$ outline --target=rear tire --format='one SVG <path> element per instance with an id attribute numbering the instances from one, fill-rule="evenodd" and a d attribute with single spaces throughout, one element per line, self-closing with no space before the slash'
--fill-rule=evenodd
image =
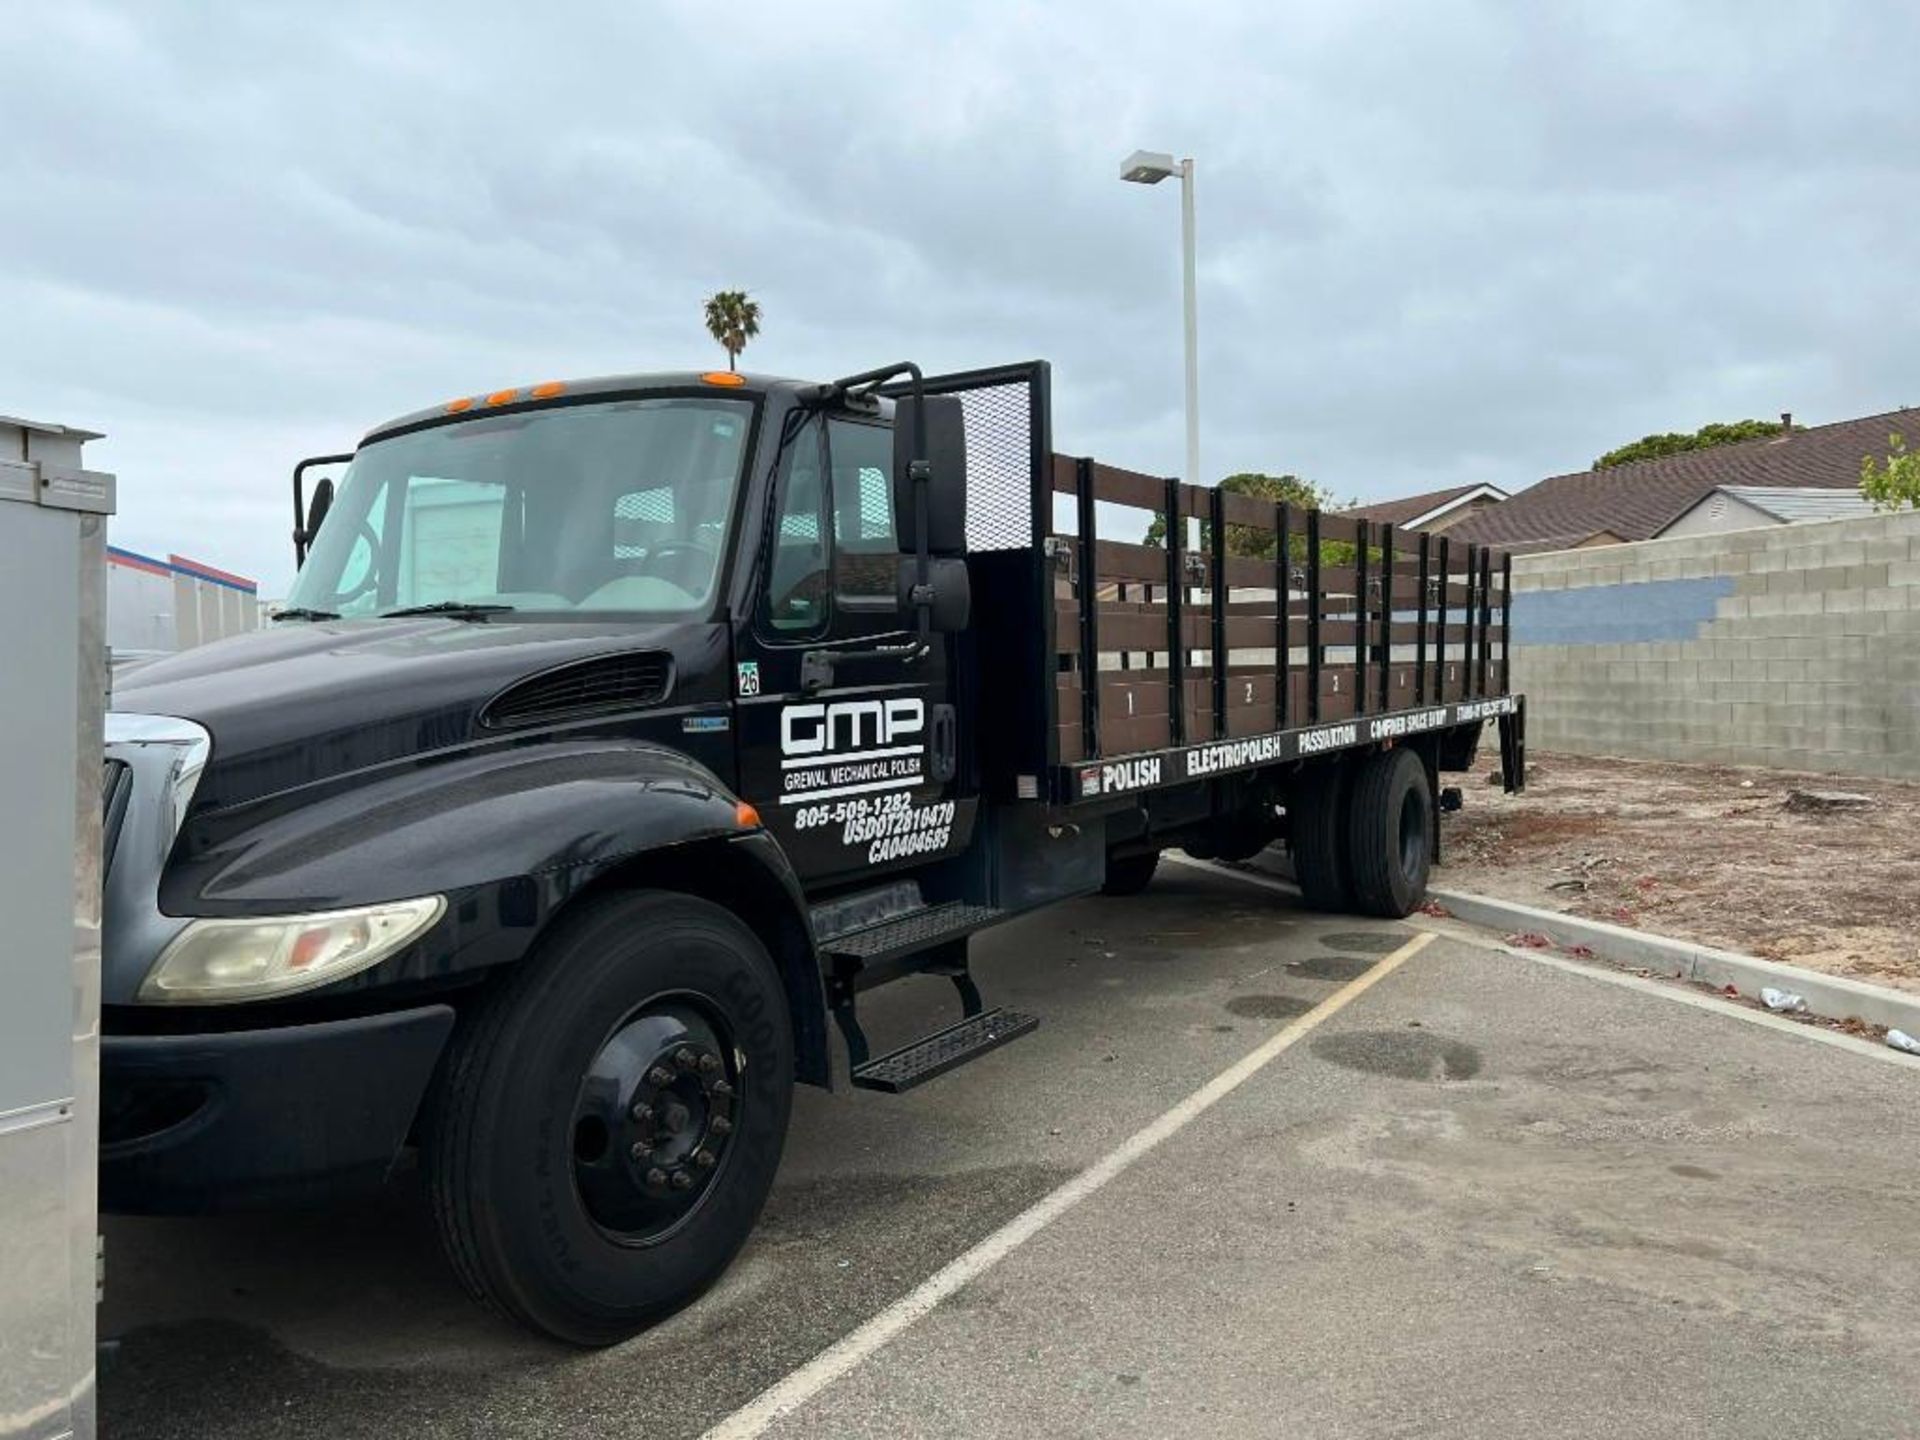
<path id="1" fill-rule="evenodd" d="M 1349 912 L 1353 905 L 1347 838 L 1351 764 L 1343 760 L 1309 766 L 1294 777 L 1288 795 L 1289 846 L 1295 878 L 1309 907 L 1330 912 Z"/>
<path id="2" fill-rule="evenodd" d="M 690 896 L 643 890 L 587 900 L 565 917 L 457 1030 L 428 1121 L 425 1145 L 430 1196 L 448 1258 L 474 1297 L 534 1330 L 582 1347 L 611 1344 L 686 1305 L 719 1277 L 747 1237 L 771 1186 L 788 1124 L 794 1063 L 790 1016 L 781 979 L 757 936 L 728 910 Z"/>
<path id="3" fill-rule="evenodd" d="M 1130 896 L 1144 891 L 1155 875 L 1160 855 L 1155 851 L 1125 856 L 1108 855 L 1106 863 L 1106 876 L 1100 892 L 1110 896 Z"/>
<path id="4" fill-rule="evenodd" d="M 1370 756 L 1360 766 L 1353 785 L 1349 834 L 1350 871 L 1356 905 L 1362 913 L 1387 918 L 1403 918 L 1423 901 L 1430 872 L 1435 816 L 1434 803 L 1425 765 L 1413 750 L 1398 748 Z"/>

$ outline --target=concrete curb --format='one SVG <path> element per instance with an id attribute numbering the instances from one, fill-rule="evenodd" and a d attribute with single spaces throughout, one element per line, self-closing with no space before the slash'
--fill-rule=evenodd
<path id="1" fill-rule="evenodd" d="M 1462 921 L 1507 933 L 1540 933 L 1563 948 L 1579 945 L 1606 959 L 1718 988 L 1732 985 L 1744 996 L 1757 997 L 1761 987 L 1772 986 L 1802 995 L 1811 1013 L 1829 1019 L 1858 1019 L 1920 1035 L 1920 993 L 1907 993 L 1843 977 L 1832 976 L 1747 955 L 1476 894 L 1430 887 L 1428 898 Z"/>

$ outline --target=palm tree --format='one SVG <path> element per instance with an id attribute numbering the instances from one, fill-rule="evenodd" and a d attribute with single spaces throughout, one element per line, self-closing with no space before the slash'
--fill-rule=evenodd
<path id="1" fill-rule="evenodd" d="M 727 351 L 730 371 L 736 369 L 736 358 L 747 342 L 759 334 L 760 307 L 744 290 L 722 290 L 711 296 L 705 303 L 705 324 L 709 332 Z"/>

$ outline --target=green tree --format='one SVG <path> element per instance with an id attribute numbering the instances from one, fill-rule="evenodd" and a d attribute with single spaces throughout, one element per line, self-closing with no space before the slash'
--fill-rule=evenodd
<path id="1" fill-rule="evenodd" d="M 1240 472 L 1219 481 L 1221 491 L 1272 501 L 1286 502 L 1298 508 L 1334 509 L 1332 491 L 1293 474 L 1273 475 L 1256 472 Z M 1230 522 L 1227 528 L 1227 547 L 1230 554 L 1259 559 L 1273 559 L 1278 536 L 1272 531 Z M 1167 524 L 1165 513 L 1156 512 L 1142 543 L 1160 548 L 1166 544 Z M 1295 535 L 1290 546 L 1296 557 L 1304 555 L 1305 534 Z M 1323 546 L 1323 560 L 1340 563 L 1335 555 L 1337 541 Z M 1211 544 L 1210 524 L 1202 520 L 1200 545 L 1204 548 Z M 1344 549 L 1350 559 L 1353 547 L 1349 544 Z"/>
<path id="2" fill-rule="evenodd" d="M 1864 456 L 1861 469 L 1861 489 L 1864 496 L 1879 510 L 1920 509 L 1920 453 L 1909 452 L 1902 433 L 1889 434 L 1888 450 L 1884 459 L 1872 455 Z"/>
<path id="3" fill-rule="evenodd" d="M 1748 419 L 1732 422 L 1707 424 L 1691 434 L 1672 432 L 1652 434 L 1603 454 L 1594 463 L 1592 468 L 1598 470 L 1726 444 L 1779 435 L 1785 427 L 1779 422 Z"/>
<path id="4" fill-rule="evenodd" d="M 722 290 L 709 297 L 705 303 L 705 324 L 710 334 L 727 352 L 730 371 L 735 370 L 737 357 L 748 341 L 760 333 L 761 308 L 744 290 Z"/>

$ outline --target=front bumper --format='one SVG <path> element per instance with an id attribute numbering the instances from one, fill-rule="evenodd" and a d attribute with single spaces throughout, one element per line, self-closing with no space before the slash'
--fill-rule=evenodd
<path id="1" fill-rule="evenodd" d="M 309 1202 L 383 1180 L 404 1143 L 455 1019 L 451 1007 L 439 1005 L 338 1021 L 201 1035 L 104 1035 L 102 1042 L 101 1208 L 120 1213 L 179 1214 Z"/>

